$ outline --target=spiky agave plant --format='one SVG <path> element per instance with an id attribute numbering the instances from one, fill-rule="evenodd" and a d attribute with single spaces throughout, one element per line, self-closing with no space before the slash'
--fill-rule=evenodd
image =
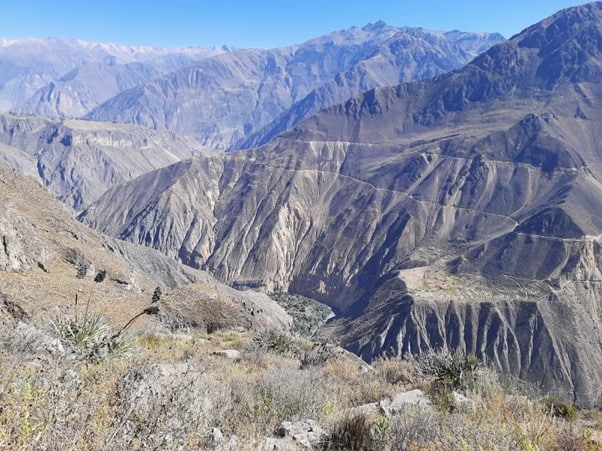
<path id="1" fill-rule="evenodd" d="M 65 343 L 78 348 L 88 349 L 103 341 L 102 340 L 109 334 L 111 330 L 100 315 L 93 314 L 81 321 L 77 321 L 74 319 L 68 319 L 56 318 L 51 321 L 51 327 L 54 333 L 59 339 Z"/>
<path id="2" fill-rule="evenodd" d="M 160 299 L 161 291 L 158 286 L 153 294 L 152 305 L 132 317 L 122 328 L 115 332 L 105 321 L 102 316 L 96 314 L 88 315 L 88 310 L 90 303 L 91 293 L 86 306 L 83 320 L 79 321 L 77 315 L 78 295 L 75 296 L 74 311 L 74 318 L 66 318 L 58 317 L 51 321 L 51 330 L 62 342 L 80 351 L 86 360 L 97 362 L 109 357 L 120 357 L 128 355 L 132 349 L 129 343 L 121 334 L 140 317 L 144 315 L 155 315 L 159 314 L 159 308 L 156 304 Z"/>
<path id="3" fill-rule="evenodd" d="M 80 321 L 71 318 L 65 319 L 59 317 L 51 321 L 51 329 L 55 336 L 64 343 L 70 346 L 86 360 L 97 362 L 109 357 L 120 357 L 127 356 L 131 350 L 130 344 L 120 336 L 115 334 L 113 330 L 105 321 L 101 315 L 93 314 Z"/>

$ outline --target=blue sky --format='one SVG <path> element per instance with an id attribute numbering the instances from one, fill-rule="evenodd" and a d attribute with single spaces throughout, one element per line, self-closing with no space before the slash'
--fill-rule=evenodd
<path id="1" fill-rule="evenodd" d="M 15 39 L 27 37 L 46 38 L 52 36 L 64 38 L 77 38 L 98 42 L 114 42 L 131 45 L 150 45 L 168 47 L 227 45 L 238 47 L 273 47 L 297 43 L 328 32 L 383 20 L 393 26 L 419 26 L 432 29 L 499 32 L 508 37 L 563 8 L 584 3 L 583 1 L 535 0 L 478 1 L 394 0 L 311 0 L 249 1 L 217 0 L 212 1 L 192 0 L 120 0 L 63 0 L 11 0 L 3 3 L 0 9 L 0 37 Z"/>

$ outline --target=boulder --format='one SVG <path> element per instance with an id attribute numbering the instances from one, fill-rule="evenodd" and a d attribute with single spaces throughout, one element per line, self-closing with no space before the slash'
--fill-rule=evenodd
<path id="1" fill-rule="evenodd" d="M 237 350 L 231 349 L 228 349 L 224 350 L 220 350 L 213 352 L 213 355 L 220 356 L 231 360 L 236 362 L 241 360 L 242 356 L 240 352 Z"/>
<path id="2" fill-rule="evenodd" d="M 352 416 L 360 415 L 373 416 L 383 415 L 389 417 L 401 414 L 410 407 L 416 407 L 430 409 L 432 408 L 432 402 L 422 390 L 418 389 L 414 389 L 406 392 L 400 393 L 391 398 L 384 399 L 378 402 L 369 403 L 352 408 L 350 412 Z"/>
<path id="3" fill-rule="evenodd" d="M 312 420 L 303 420 L 293 422 L 285 421 L 280 424 L 276 431 L 276 435 L 281 439 L 292 443 L 298 447 L 311 449 L 315 447 L 319 447 L 327 437 L 326 432 L 318 426 L 316 422 Z M 291 449 L 284 446 L 284 448 L 272 448 L 275 449 Z M 279 445 L 276 441 L 274 444 Z"/>

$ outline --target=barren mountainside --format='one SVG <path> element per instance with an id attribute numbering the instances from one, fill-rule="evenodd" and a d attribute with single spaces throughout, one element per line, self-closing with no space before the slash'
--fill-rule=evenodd
<path id="1" fill-rule="evenodd" d="M 582 406 L 602 404 L 602 341 L 601 274 L 602 196 L 601 112 L 602 90 L 602 2 L 564 10 L 485 52 L 461 69 L 427 80 L 372 90 L 323 111 L 257 149 L 229 154 L 202 155 L 150 173 L 110 190 L 81 215 L 82 220 L 109 235 L 150 246 L 189 265 L 205 269 L 227 283 L 298 293 L 321 300 L 340 313 L 325 331 L 368 360 L 384 351 L 401 355 L 447 344 L 476 354 L 504 370 Z"/>
<path id="2" fill-rule="evenodd" d="M 389 26 L 382 21 L 360 28 L 355 27 L 325 35 L 295 46 L 267 50 L 255 49 L 241 49 L 201 61 L 196 64 L 123 92 L 95 108 L 85 117 L 96 120 L 132 123 L 195 137 L 208 147 L 225 150 L 240 148 L 265 141 L 325 107 L 344 100 L 365 90 L 379 86 L 395 85 L 404 81 L 431 77 L 461 66 L 485 49 L 504 38 L 498 34 L 452 32 L 447 33 Z"/>
<path id="3" fill-rule="evenodd" d="M 0 158 L 26 174 L 35 176 L 62 201 L 75 209 L 80 210 L 96 199 L 110 187 L 138 176 L 146 172 L 190 157 L 203 149 L 194 139 L 179 138 L 170 133 L 158 132 L 135 126 L 76 120 L 56 120 L 41 118 L 0 115 Z"/>

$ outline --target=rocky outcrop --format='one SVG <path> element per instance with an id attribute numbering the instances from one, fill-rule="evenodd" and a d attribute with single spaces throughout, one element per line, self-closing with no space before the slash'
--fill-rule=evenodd
<path id="1" fill-rule="evenodd" d="M 107 446 L 121 448 L 131 445 L 123 440 L 127 437 L 130 441 L 135 437 L 144 436 L 145 446 L 156 446 L 178 444 L 185 442 L 185 433 L 193 427 L 197 430 L 209 430 L 212 426 L 209 422 L 210 412 L 216 409 L 215 402 L 229 403 L 226 399 L 220 400 L 220 393 L 226 398 L 228 389 L 224 383 L 208 375 L 197 365 L 186 363 L 180 364 L 155 364 L 133 369 L 126 374 L 119 382 L 116 395 L 118 401 L 117 412 L 112 425 L 122 434 L 113 434 L 106 443 Z M 166 417 L 170 423 L 167 428 L 158 426 Z"/>
<path id="2" fill-rule="evenodd" d="M 328 436 L 326 432 L 313 420 L 303 420 L 295 422 L 284 421 L 277 427 L 275 434 L 279 439 L 268 439 L 266 444 L 263 449 L 267 450 L 270 449 L 276 450 L 293 449 L 315 449 L 320 447 L 324 443 Z"/>
<path id="3" fill-rule="evenodd" d="M 403 413 L 406 410 L 413 408 L 432 409 L 432 401 L 421 389 L 414 389 L 409 391 L 396 394 L 394 397 L 380 400 L 380 401 L 357 406 L 351 409 L 350 416 L 356 416 L 361 415 L 374 417 L 383 416 L 390 418 L 397 414 Z M 453 396 L 463 396 L 458 393 L 453 392 Z"/>
<path id="4" fill-rule="evenodd" d="M 36 235 L 35 228 L 26 218 L 25 219 L 9 200 L 0 198 L 0 270 L 9 271 L 19 271 L 30 269 L 37 264 L 43 264 L 51 258 L 51 252 Z"/>

